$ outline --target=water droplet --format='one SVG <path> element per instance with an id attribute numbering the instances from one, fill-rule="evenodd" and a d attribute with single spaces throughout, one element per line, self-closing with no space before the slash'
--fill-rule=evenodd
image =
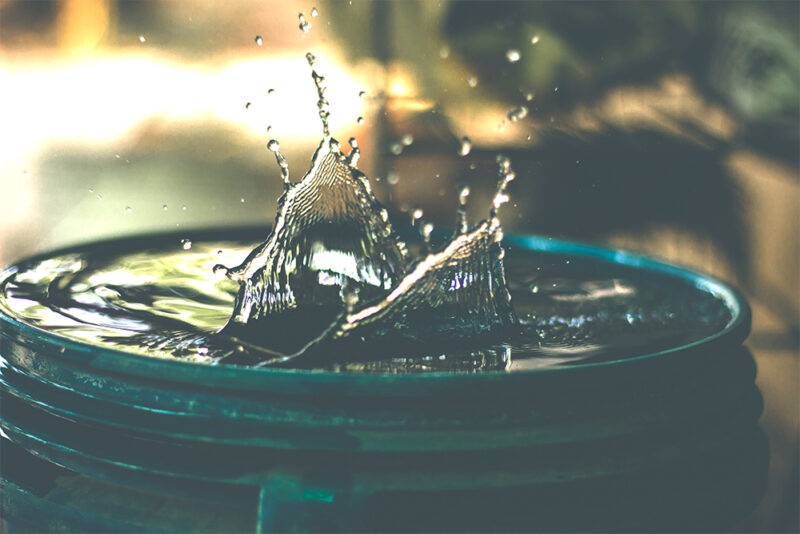
<path id="1" fill-rule="evenodd" d="M 508 157 L 501 154 L 498 154 L 496 158 L 497 163 L 501 172 L 507 172 L 510 168 L 511 161 Z"/>
<path id="2" fill-rule="evenodd" d="M 557 86 L 555 86 L 553 90 L 554 92 L 558 92 L 559 91 L 559 87 Z"/>
<path id="3" fill-rule="evenodd" d="M 470 138 L 466 136 L 461 138 L 461 142 L 458 154 L 461 156 L 467 156 L 471 151 L 472 146 L 472 142 Z"/>
<path id="4" fill-rule="evenodd" d="M 512 122 L 516 122 L 525 118 L 528 114 L 528 108 L 525 106 L 519 106 L 510 110 L 507 114 L 508 119 Z"/>
<path id="5" fill-rule="evenodd" d="M 536 95 L 532 92 L 526 92 L 524 95 L 525 100 L 529 102 L 533 100 L 535 96 Z"/>
<path id="6" fill-rule="evenodd" d="M 88 191 L 91 195 L 92 194 L 94 193 L 94 189 L 90 188 L 89 187 Z"/>
<path id="7" fill-rule="evenodd" d="M 397 156 L 403 153 L 403 146 L 399 143 L 392 143 L 390 146 L 390 150 L 392 154 Z"/>
<path id="8" fill-rule="evenodd" d="M 310 52 L 307 52 L 305 56 L 309 66 L 313 66 L 316 62 L 316 58 L 314 54 Z"/>
<path id="9" fill-rule="evenodd" d="M 467 200 L 470 194 L 470 188 L 465 185 L 461 185 L 458 194 L 458 201 L 459 205 L 457 211 L 456 223 L 457 233 L 462 235 L 467 233 L 469 229 L 469 225 L 467 219 L 467 215 L 466 208 Z"/>
<path id="10" fill-rule="evenodd" d="M 386 180 L 389 185 L 396 185 L 399 181 L 399 174 L 393 171 L 390 171 L 387 175 L 387 176 Z"/>
<path id="11" fill-rule="evenodd" d="M 422 226 L 421 231 L 423 239 L 426 243 L 430 241 L 430 236 L 435 226 L 431 223 L 426 223 Z"/>
<path id="12" fill-rule="evenodd" d="M 181 210 L 183 211 L 187 211 L 187 207 L 186 205 L 182 205 Z"/>
<path id="13" fill-rule="evenodd" d="M 133 211 L 133 208 L 129 206 L 126 206 L 125 209 L 126 212 L 129 213 Z"/>
<path id="14" fill-rule="evenodd" d="M 267 125 L 266 130 L 267 133 L 271 132 L 272 128 L 272 126 L 271 125 Z"/>
<path id="15" fill-rule="evenodd" d="M 317 17 L 319 14 L 318 9 L 315 7 L 313 7 L 310 12 L 310 15 L 313 17 Z"/>
<path id="16" fill-rule="evenodd" d="M 506 53 L 506 57 L 507 61 L 511 63 L 515 63 L 517 62 L 521 59 L 521 55 L 519 50 L 515 49 L 509 49 Z"/>
<path id="17" fill-rule="evenodd" d="M 312 26 L 310 22 L 306 19 L 303 13 L 299 13 L 298 15 L 299 23 L 299 28 L 304 34 L 309 32 Z"/>
<path id="18" fill-rule="evenodd" d="M 359 124 L 364 124 L 365 120 L 363 116 L 359 116 L 356 122 Z"/>
<path id="19" fill-rule="evenodd" d="M 538 35 L 534 35 L 531 39 L 531 44 L 538 44 L 540 40 L 540 36 Z"/>
<path id="20" fill-rule="evenodd" d="M 167 204 L 163 204 L 162 206 L 162 210 L 164 211 L 168 211 L 168 206 Z"/>
<path id="21" fill-rule="evenodd" d="M 241 203 L 245 203 L 245 198 L 243 197 L 241 197 L 240 200 Z"/>
<path id="22" fill-rule="evenodd" d="M 139 37 L 138 38 L 140 43 L 145 43 L 146 41 L 146 39 L 144 35 L 139 35 Z"/>
<path id="23" fill-rule="evenodd" d="M 275 93 L 275 89 L 274 88 L 270 88 L 269 90 L 268 88 L 267 94 L 270 95 Z"/>
<path id="24" fill-rule="evenodd" d="M 422 209 L 418 208 L 416 208 L 411 212 L 412 223 L 417 221 L 423 217 L 424 213 Z"/>
<path id="25" fill-rule="evenodd" d="M 358 96 L 361 98 L 365 97 L 367 93 L 365 90 L 361 90 L 360 92 L 359 90 Z"/>
<path id="26" fill-rule="evenodd" d="M 263 45 L 263 40 L 261 35 L 256 35 L 254 40 L 258 47 Z"/>
<path id="27" fill-rule="evenodd" d="M 192 241 L 189 239 L 181 239 L 181 243 L 183 250 L 190 250 L 192 247 Z"/>
<path id="28" fill-rule="evenodd" d="M 410 146 L 413 142 L 414 140 L 413 135 L 409 134 L 405 134 L 401 139 L 401 143 L 405 146 Z"/>
<path id="29" fill-rule="evenodd" d="M 443 59 L 447 59 L 450 55 L 450 48 L 445 45 L 439 48 L 439 57 Z"/>
<path id="30" fill-rule="evenodd" d="M 121 155 L 120 157 L 120 154 L 115 154 L 115 159 L 120 159 Z"/>
<path id="31" fill-rule="evenodd" d="M 251 102 L 247 102 L 245 105 L 245 109 L 249 109 L 250 108 L 252 104 Z"/>
<path id="32" fill-rule="evenodd" d="M 467 78 L 467 83 L 469 87 L 473 88 L 477 87 L 478 83 L 478 78 L 475 76 L 471 76 Z"/>
<path id="33" fill-rule="evenodd" d="M 280 145 L 278 141 L 274 139 L 272 139 L 268 142 L 267 147 L 271 152 L 276 152 L 280 150 Z"/>
<path id="34" fill-rule="evenodd" d="M 467 204 L 467 200 L 471 192 L 469 186 L 464 185 L 460 187 L 459 194 L 459 204 L 463 206 Z"/>

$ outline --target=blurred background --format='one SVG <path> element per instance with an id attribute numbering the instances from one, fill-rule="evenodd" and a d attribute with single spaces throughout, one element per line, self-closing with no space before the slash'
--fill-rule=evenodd
<path id="1" fill-rule="evenodd" d="M 519 178 L 511 185 L 512 202 L 501 213 L 508 232 L 533 232 L 638 251 L 711 273 L 743 289 L 754 309 L 754 328 L 748 344 L 756 359 L 766 408 L 761 422 L 771 438 L 770 482 L 763 502 L 740 528 L 744 531 L 797 531 L 799 491 L 800 359 L 800 2 L 573 2 L 387 1 L 57 0 L 0 0 L 0 265 L 53 247 L 123 235 L 271 222 L 282 183 L 266 141 L 278 138 L 296 181 L 304 174 L 321 134 L 305 52 L 317 54 L 319 71 L 328 78 L 332 131 L 341 141 L 355 135 L 363 151 L 361 168 L 370 176 L 376 193 L 396 217 L 420 207 L 433 223 L 452 227 L 458 183 L 470 184 L 473 221 L 487 213 L 496 175 L 495 158 L 499 152 L 510 156 Z"/>

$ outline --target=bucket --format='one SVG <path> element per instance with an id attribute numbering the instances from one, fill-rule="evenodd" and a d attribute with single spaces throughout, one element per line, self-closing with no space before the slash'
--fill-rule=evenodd
<path id="1" fill-rule="evenodd" d="M 654 283 L 686 283 L 723 301 L 732 318 L 722 329 L 698 341 L 621 359 L 507 372 L 400 374 L 370 374 L 210 365 L 155 358 L 89 345 L 37 328 L 0 309 L 0 385 L 2 392 L 2 515 L 9 531 L 212 531 L 216 532 L 430 530 L 462 531 L 535 530 L 725 530 L 746 516 L 763 494 L 768 456 L 766 438 L 757 424 L 762 408 L 752 355 L 742 345 L 750 329 L 750 307 L 734 289 L 707 276 L 637 255 L 535 236 L 509 236 L 505 243 L 509 249 L 570 258 L 606 269 L 634 270 Z M 133 249 L 144 243 L 175 242 L 174 234 L 93 244 L 111 249 Z M 190 237 L 195 244 L 225 235 L 264 235 L 263 230 L 198 231 Z M 12 266 L 0 279 L 5 280 L 16 270 Z"/>

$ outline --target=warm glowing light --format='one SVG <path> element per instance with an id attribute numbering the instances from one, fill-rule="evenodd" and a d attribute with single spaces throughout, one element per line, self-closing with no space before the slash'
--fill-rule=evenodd
<path id="1" fill-rule="evenodd" d="M 402 65 L 396 64 L 391 66 L 388 76 L 387 95 L 393 98 L 407 98 L 416 96 L 418 93 L 417 83 L 414 76 L 413 71 Z"/>
<path id="2" fill-rule="evenodd" d="M 0 167 L 7 171 L 10 162 L 30 161 L 36 151 L 55 141 L 81 142 L 100 145 L 118 140 L 142 121 L 154 116 L 177 119 L 210 116 L 246 129 L 253 135 L 264 137 L 269 124 L 275 137 L 317 137 L 320 129 L 315 106 L 316 94 L 306 63 L 294 55 L 232 62 L 218 69 L 192 67 L 143 56 L 104 57 L 78 62 L 0 67 L 0 82 L 4 95 L 0 102 L 0 114 L 3 118 L 0 136 L 4 149 L 0 158 Z M 364 103 L 358 96 L 361 85 L 352 80 L 339 64 L 322 60 L 318 68 L 329 80 L 328 97 L 335 112 L 332 116 L 333 129 L 346 126 L 364 112 Z"/>

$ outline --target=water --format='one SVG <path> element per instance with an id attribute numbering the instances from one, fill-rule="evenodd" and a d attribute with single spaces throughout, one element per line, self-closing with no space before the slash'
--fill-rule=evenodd
<path id="1" fill-rule="evenodd" d="M 248 255 L 264 231 L 250 230 L 192 236 L 192 249 L 184 250 L 179 235 L 87 246 L 78 251 L 20 265 L 0 285 L 0 311 L 54 334 L 103 348 L 118 349 L 151 357 L 183 360 L 208 364 L 255 365 L 274 354 L 248 342 L 224 334 L 239 288 L 237 283 L 221 275 L 209 275 L 213 266 L 221 261 L 232 263 Z M 354 372 L 386 372 L 473 371 L 499 369 L 518 370 L 622 359 L 669 348 L 702 339 L 722 329 L 732 319 L 726 305 L 712 294 L 681 281 L 597 260 L 509 248 L 504 263 L 519 326 L 503 340 L 481 338 L 465 343 L 436 341 L 416 350 L 390 344 L 355 357 L 353 352 L 328 353 L 323 361 L 294 362 L 294 366 Z M 302 336 L 305 325 L 300 320 L 276 335 L 283 337 Z"/>
<path id="2" fill-rule="evenodd" d="M 637 280 L 633 273 L 601 275 L 603 266 L 576 272 L 569 258 L 549 272 L 541 267 L 552 259 L 515 254 L 506 265 L 499 211 L 509 200 L 507 185 L 516 177 L 509 159 L 499 155 L 496 192 L 485 219 L 471 224 L 467 217 L 468 185 L 458 188 L 454 235 L 432 243 L 434 229 L 419 208 L 410 212 L 410 225 L 419 235 L 401 238 L 373 193 L 368 178 L 357 169 L 360 151 L 356 138 L 350 138 L 347 155 L 330 132 L 326 79 L 315 70 L 316 57 L 310 52 L 306 56 L 317 91 L 322 138 L 302 179 L 294 182 L 277 138 L 268 141 L 266 148 L 274 154 L 284 186 L 271 233 L 263 243 L 248 247 L 239 241 L 205 242 L 184 237 L 166 247 L 148 246 L 112 254 L 99 247 L 26 265 L 5 281 L 0 302 L 8 313 L 46 330 L 103 347 L 120 348 L 154 357 L 184 359 L 202 363 L 330 369 L 369 372 L 469 371 L 531 368 L 601 358 L 618 358 L 700 339 L 724 327 L 731 318 L 725 304 L 695 288 Z M 415 141 L 409 133 L 391 146 L 395 154 Z M 523 106 L 508 113 L 511 121 L 523 119 L 528 109 Z M 467 156 L 472 143 L 464 136 L 459 152 Z M 302 13 L 298 16 L 304 33 L 310 26 Z M 225 263 L 219 252 L 235 260 Z"/>

